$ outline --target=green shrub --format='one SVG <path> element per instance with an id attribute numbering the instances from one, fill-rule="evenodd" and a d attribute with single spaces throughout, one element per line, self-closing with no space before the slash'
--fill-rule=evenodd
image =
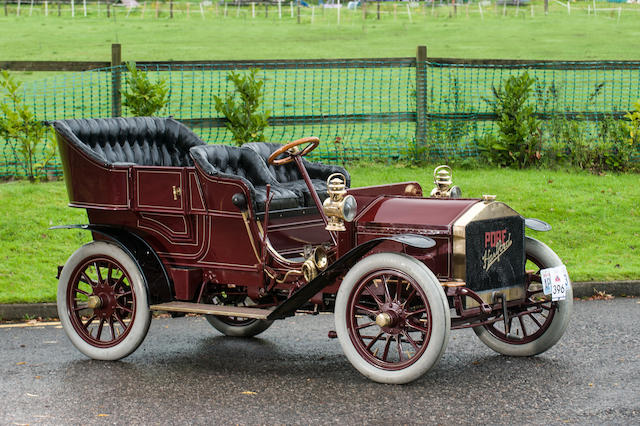
<path id="1" fill-rule="evenodd" d="M 128 62 L 127 67 L 128 73 L 126 81 L 128 89 L 122 92 L 124 99 L 123 105 L 128 108 L 133 116 L 153 116 L 163 109 L 168 104 L 168 89 L 166 85 L 166 80 L 162 79 L 152 82 L 149 78 L 147 73 L 137 69 L 135 62 Z"/>
<path id="2" fill-rule="evenodd" d="M 625 116 L 629 121 L 625 126 L 629 134 L 628 138 L 631 144 L 637 152 L 640 148 L 640 101 L 637 101 L 634 105 L 634 110 L 627 113 Z"/>
<path id="3" fill-rule="evenodd" d="M 492 87 L 494 99 L 489 100 L 485 99 L 491 106 L 497 117 L 498 136 L 488 135 L 479 141 L 479 148 L 483 156 L 489 163 L 501 166 L 523 168 L 536 164 L 540 159 L 541 155 L 540 148 L 540 124 L 534 115 L 535 109 L 530 100 L 535 80 L 526 72 L 518 76 L 511 76 L 505 81 L 504 86 Z"/>
<path id="4" fill-rule="evenodd" d="M 227 119 L 226 126 L 232 133 L 234 143 L 239 146 L 249 142 L 264 141 L 264 130 L 268 125 L 269 111 L 257 112 L 262 102 L 263 92 L 263 82 L 256 77 L 259 69 L 251 69 L 245 75 L 231 71 L 226 78 L 235 85 L 235 92 L 227 94 L 224 100 L 218 96 L 214 96 L 215 106 L 216 111 L 221 114 Z"/>
<path id="5" fill-rule="evenodd" d="M 632 160 L 634 148 L 630 141 L 626 123 L 609 117 L 597 123 L 559 118 L 554 118 L 547 123 L 542 151 L 542 164 L 547 167 L 567 166 L 591 171 L 595 173 L 600 173 L 606 171 L 614 171 L 618 172 L 630 170 L 635 166 Z"/>
<path id="6" fill-rule="evenodd" d="M 26 177 L 33 182 L 44 176 L 48 165 L 55 156 L 56 151 L 52 133 L 49 127 L 45 125 L 35 118 L 28 105 L 26 105 L 19 94 L 21 83 L 16 82 L 7 71 L 1 71 L 0 76 L 0 86 L 3 90 L 2 100 L 0 104 L 0 137 L 5 138 L 16 158 L 21 159 L 24 164 Z M 41 161 L 36 160 L 40 153 Z"/>

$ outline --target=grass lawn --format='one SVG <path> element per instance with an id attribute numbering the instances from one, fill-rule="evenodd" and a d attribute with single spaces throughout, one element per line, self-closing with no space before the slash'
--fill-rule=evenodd
<path id="1" fill-rule="evenodd" d="M 453 178 L 467 196 L 479 196 L 485 193 L 498 194 L 498 199 L 506 202 L 524 215 L 541 219 L 551 223 L 555 229 L 548 233 L 528 232 L 548 244 L 565 260 L 573 280 L 640 279 L 640 229 L 637 224 L 640 218 L 640 188 L 637 175 L 617 175 L 595 176 L 591 174 L 541 171 L 487 170 L 456 170 Z M 35 184 L 24 182 L 0 184 L 0 303 L 55 301 L 57 265 L 63 264 L 69 255 L 90 238 L 85 231 L 66 230 L 48 231 L 49 226 L 62 224 L 87 223 L 84 210 L 68 208 L 65 186 L 62 182 Z M 427 191 L 431 189 L 432 167 L 412 168 L 379 164 L 350 166 L 354 186 L 360 186 L 417 179 Z"/>
<path id="2" fill-rule="evenodd" d="M 613 59 L 639 59 L 640 45 L 640 5 L 625 5 L 619 21 L 615 11 L 599 12 L 597 16 L 588 13 L 591 2 L 572 3 L 570 16 L 565 7 L 550 1 L 550 15 L 544 16 L 541 1 L 535 1 L 533 18 L 529 6 L 517 9 L 509 6 L 504 17 L 502 7 L 485 6 L 482 19 L 477 4 L 458 8 L 457 16 L 450 18 L 451 7 L 425 7 L 411 8 L 411 20 L 408 15 L 406 3 L 398 3 L 395 16 L 393 5 L 383 4 L 381 20 L 376 19 L 374 4 L 369 6 L 367 19 L 363 20 L 361 11 L 341 10 L 341 24 L 337 24 L 337 10 L 315 8 L 313 25 L 310 8 L 301 8 L 302 24 L 291 18 L 288 4 L 284 5 L 282 19 L 278 18 L 276 7 L 272 6 L 266 19 L 263 8 L 257 7 L 256 18 L 252 18 L 250 6 L 238 10 L 231 6 L 225 18 L 221 7 L 216 11 L 215 4 L 206 8 L 204 20 L 200 15 L 198 3 L 191 4 L 193 15 L 189 18 L 177 11 L 173 20 L 164 12 L 157 20 L 150 5 L 143 18 L 141 9 L 133 10 L 128 18 L 121 7 L 114 18 L 107 19 L 103 3 L 101 16 L 96 15 L 95 4 L 91 3 L 88 17 L 83 17 L 79 1 L 76 7 L 76 17 L 72 19 L 68 2 L 59 18 L 51 3 L 48 17 L 43 16 L 42 6 L 37 6 L 32 16 L 28 16 L 28 7 L 23 6 L 21 16 L 16 16 L 15 5 L 10 5 L 9 16 L 0 15 L 0 60 L 110 60 L 110 43 L 122 43 L 124 60 L 269 59 L 302 58 L 382 57 L 414 56 L 416 45 L 427 45 L 430 57 L 594 60 Z M 607 7 L 606 3 L 598 2 L 599 7 Z"/>

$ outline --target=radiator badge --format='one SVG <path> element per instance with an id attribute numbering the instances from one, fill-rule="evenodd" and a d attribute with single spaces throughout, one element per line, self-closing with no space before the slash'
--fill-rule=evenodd
<path id="1" fill-rule="evenodd" d="M 511 234 L 507 234 L 507 229 L 497 231 L 485 232 L 485 250 L 482 258 L 483 262 L 483 267 L 485 271 L 488 271 L 492 265 L 499 261 L 503 254 L 510 248 L 513 243 L 511 239 Z"/>

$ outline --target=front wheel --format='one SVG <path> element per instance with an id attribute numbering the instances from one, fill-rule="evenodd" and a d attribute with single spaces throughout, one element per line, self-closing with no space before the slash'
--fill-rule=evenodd
<path id="1" fill-rule="evenodd" d="M 142 273 L 134 260 L 121 247 L 109 242 L 99 241 L 84 245 L 71 255 L 61 272 L 57 295 L 57 308 L 61 323 L 66 334 L 77 349 L 90 358 L 101 360 L 118 360 L 131 354 L 143 341 L 147 333 L 151 319 L 147 298 L 146 287 Z"/>
<path id="2" fill-rule="evenodd" d="M 557 343 L 567 328 L 572 311 L 573 295 L 571 286 L 567 289 L 566 300 L 552 302 L 550 295 L 544 295 L 539 270 L 562 265 L 560 258 L 545 244 L 535 239 L 527 237 L 525 241 L 527 268 L 534 268 L 538 271 L 533 274 L 533 278 L 527 289 L 525 302 L 520 306 L 509 308 L 510 322 L 510 333 L 505 333 L 504 321 L 502 319 L 490 325 L 475 327 L 474 331 L 480 340 L 490 348 L 501 354 L 511 356 L 532 356 L 542 353 Z"/>
<path id="3" fill-rule="evenodd" d="M 338 339 L 346 356 L 355 368 L 368 378 L 380 383 L 403 384 L 418 379 L 436 364 L 444 352 L 448 341 L 450 322 L 449 307 L 441 285 L 431 271 L 412 257 L 395 253 L 379 253 L 367 257 L 357 263 L 346 275 L 337 293 L 335 309 L 335 320 Z"/>

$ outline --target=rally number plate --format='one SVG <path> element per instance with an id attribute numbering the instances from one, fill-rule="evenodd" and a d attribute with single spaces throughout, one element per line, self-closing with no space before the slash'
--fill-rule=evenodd
<path id="1" fill-rule="evenodd" d="M 565 300 L 566 298 L 567 290 L 570 284 L 568 273 L 564 264 L 556 267 L 544 269 L 540 271 L 544 294 L 552 296 L 552 301 Z"/>

